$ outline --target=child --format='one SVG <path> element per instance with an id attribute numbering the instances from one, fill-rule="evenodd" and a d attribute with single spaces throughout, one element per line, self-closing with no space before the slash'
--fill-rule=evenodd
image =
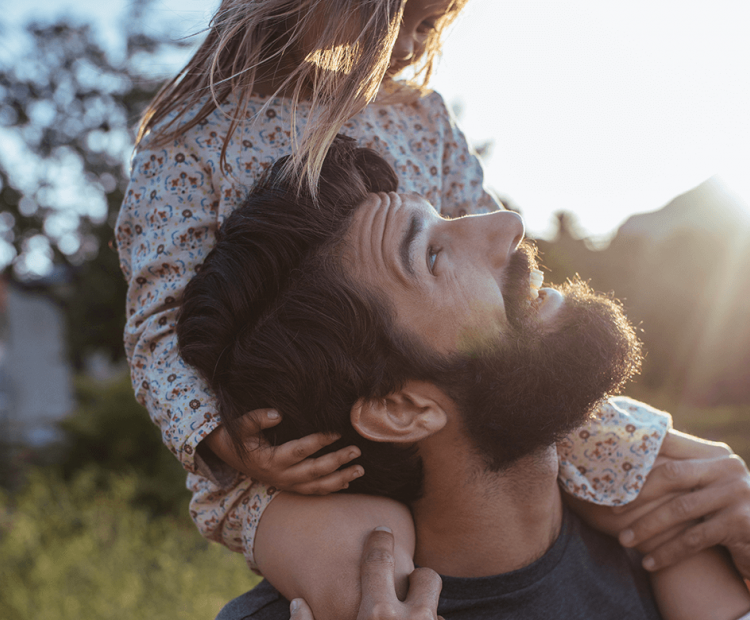
<path id="1" fill-rule="evenodd" d="M 412 569 L 413 529 L 407 509 L 385 499 L 335 495 L 319 498 L 282 494 L 271 503 L 277 489 L 324 495 L 356 483 L 362 467 L 338 468 L 359 456 L 352 446 L 316 459 L 307 458 L 337 438 L 313 436 L 272 449 L 265 448 L 258 431 L 279 421 L 279 412 L 265 410 L 247 414 L 245 447 L 259 447 L 243 458 L 221 424 L 215 401 L 203 380 L 179 358 L 174 328 L 181 292 L 212 247 L 216 229 L 272 162 L 291 152 L 290 172 L 313 191 L 325 152 L 339 130 L 382 154 L 398 173 L 402 190 L 423 194 L 443 215 L 454 217 L 496 209 L 498 205 L 482 186 L 482 169 L 438 94 L 414 87 L 397 87 L 391 78 L 405 67 L 420 63 L 425 83 L 439 48 L 440 34 L 462 7 L 463 0 L 360 0 L 224 0 L 200 49 L 179 76 L 166 85 L 146 112 L 132 166 L 131 181 L 116 229 L 122 268 L 130 283 L 125 341 L 136 395 L 161 429 L 163 440 L 188 471 L 192 517 L 204 535 L 246 555 L 249 565 L 260 570 L 289 598 L 303 596 L 320 619 L 356 615 L 357 589 L 356 568 L 365 534 L 378 525 L 389 525 L 396 535 L 400 585 Z M 584 500 L 613 505 L 633 500 L 652 465 L 669 425 L 669 418 L 630 400 L 606 405 L 601 416 L 568 440 L 562 450 L 561 481 L 567 490 Z"/>

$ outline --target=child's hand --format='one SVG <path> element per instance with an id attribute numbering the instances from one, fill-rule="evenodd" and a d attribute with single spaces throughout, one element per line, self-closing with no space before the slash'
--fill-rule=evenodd
<path id="1" fill-rule="evenodd" d="M 248 454 L 243 458 L 238 452 L 222 424 L 204 439 L 208 446 L 219 458 L 232 467 L 256 480 L 280 490 L 311 495 L 325 495 L 346 488 L 351 481 L 365 473 L 360 465 L 337 470 L 344 464 L 360 456 L 360 451 L 355 445 L 315 458 L 309 458 L 313 454 L 340 438 L 336 435 L 320 433 L 311 435 L 273 447 L 260 435 L 263 429 L 272 427 L 280 422 L 281 416 L 274 409 L 257 409 L 243 416 L 243 435 Z"/>

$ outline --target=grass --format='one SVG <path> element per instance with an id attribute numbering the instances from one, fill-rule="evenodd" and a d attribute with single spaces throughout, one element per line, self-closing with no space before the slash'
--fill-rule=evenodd
<path id="1" fill-rule="evenodd" d="M 132 504 L 138 485 L 135 475 L 112 475 L 102 489 L 100 473 L 88 468 L 66 483 L 59 475 L 41 469 L 31 473 L 24 489 L 14 495 L 0 494 L 0 618 L 7 620 L 113 620 L 210 619 L 232 598 L 251 588 L 260 579 L 249 571 L 242 557 L 203 539 L 189 520 L 166 516 L 152 516 L 148 509 Z"/>

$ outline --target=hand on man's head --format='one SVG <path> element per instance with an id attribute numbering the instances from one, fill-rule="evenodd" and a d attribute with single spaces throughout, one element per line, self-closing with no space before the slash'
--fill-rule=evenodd
<path id="1" fill-rule="evenodd" d="M 205 440 L 207 447 L 225 463 L 236 470 L 275 489 L 307 495 L 326 495 L 347 488 L 351 481 L 363 475 L 363 468 L 359 465 L 343 468 L 345 464 L 360 456 L 361 452 L 356 446 L 349 446 L 318 457 L 312 456 L 322 449 L 338 440 L 339 436 L 334 434 L 316 433 L 275 446 L 270 445 L 261 432 L 278 424 L 281 420 L 279 413 L 272 409 L 258 409 L 244 415 L 241 419 L 242 441 L 246 452 L 240 453 L 223 425 L 219 425 Z"/>

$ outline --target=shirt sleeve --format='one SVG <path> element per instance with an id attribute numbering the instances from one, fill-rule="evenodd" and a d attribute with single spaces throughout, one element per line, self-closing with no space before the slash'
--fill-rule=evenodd
<path id="1" fill-rule="evenodd" d="M 497 200 L 484 187 L 484 172 L 480 159 L 471 147 L 451 112 L 447 108 L 441 97 L 435 93 L 429 96 L 439 98 L 440 113 L 443 118 L 443 141 L 441 213 L 449 217 L 459 217 L 469 214 L 481 214 L 496 211 L 501 207 Z"/>
<path id="2" fill-rule="evenodd" d="M 147 409 L 152 420 L 160 428 L 163 441 L 189 472 L 200 472 L 225 485 L 231 484 L 238 474 L 217 458 L 198 450 L 199 443 L 220 423 L 217 404 L 209 388 L 196 371 L 185 363 L 179 355 L 175 330 L 178 307 L 184 288 L 213 245 L 218 224 L 219 199 L 214 184 L 215 171 L 212 161 L 203 162 L 198 151 L 178 140 L 166 148 L 141 148 L 132 159 L 130 183 L 118 219 L 116 231 L 121 267 L 128 282 L 127 309 L 124 343 L 136 399 Z"/>
<path id="3" fill-rule="evenodd" d="M 277 490 L 241 476 L 232 488 L 223 488 L 208 478 L 199 475 L 189 474 L 186 487 L 192 492 L 190 512 L 192 518 L 202 535 L 208 539 L 224 545 L 233 552 L 243 553 L 249 567 L 255 572 L 260 574 L 254 558 L 254 540 L 260 518 L 263 512 L 275 495 Z"/>
<path id="4" fill-rule="evenodd" d="M 671 415 L 626 397 L 614 397 L 603 403 L 592 418 L 583 426 L 570 434 L 558 444 L 558 453 L 560 462 L 559 481 L 566 491 L 577 498 L 597 504 L 611 506 L 627 504 L 636 498 L 653 466 L 663 441 L 672 425 Z"/>

